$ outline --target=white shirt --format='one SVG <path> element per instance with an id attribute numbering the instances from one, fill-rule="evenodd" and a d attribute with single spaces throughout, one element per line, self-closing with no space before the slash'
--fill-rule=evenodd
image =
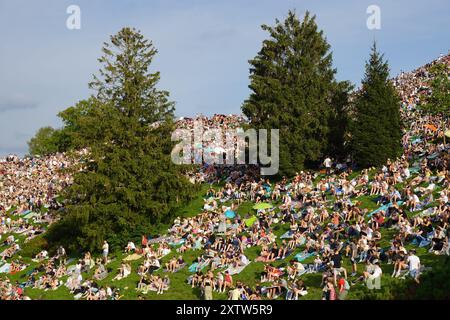
<path id="1" fill-rule="evenodd" d="M 375 279 L 381 276 L 382 274 L 382 269 L 377 265 L 375 265 L 373 271 L 373 273 L 369 275 L 370 280 L 371 279 Z"/>
<path id="2" fill-rule="evenodd" d="M 411 177 L 410 176 L 410 172 L 408 168 L 405 168 L 404 172 L 404 176 L 407 178 Z"/>
<path id="3" fill-rule="evenodd" d="M 373 231 L 372 229 L 368 227 L 369 228 L 366 228 L 367 239 L 370 240 L 371 240 L 373 235 Z"/>
<path id="4" fill-rule="evenodd" d="M 241 258 L 240 259 L 243 264 L 247 265 L 249 263 L 248 259 L 245 255 L 241 255 Z"/>
<path id="5" fill-rule="evenodd" d="M 420 259 L 416 255 L 412 255 L 407 258 L 407 261 L 409 265 L 409 269 L 410 271 L 415 270 L 419 270 L 420 264 Z"/>

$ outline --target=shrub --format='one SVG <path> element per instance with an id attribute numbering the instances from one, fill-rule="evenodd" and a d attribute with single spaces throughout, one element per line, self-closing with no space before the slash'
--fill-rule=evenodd
<path id="1" fill-rule="evenodd" d="M 37 254 L 43 250 L 48 250 L 48 243 L 46 239 L 41 235 L 34 238 L 24 245 L 20 254 L 24 257 L 34 258 Z"/>

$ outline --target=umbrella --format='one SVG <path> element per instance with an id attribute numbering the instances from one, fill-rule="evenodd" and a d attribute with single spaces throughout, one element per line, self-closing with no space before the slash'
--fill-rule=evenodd
<path id="1" fill-rule="evenodd" d="M 445 136 L 449 137 L 450 139 L 450 130 L 446 130 L 445 132 Z"/>
<path id="2" fill-rule="evenodd" d="M 258 210 L 264 209 L 268 209 L 273 207 L 273 205 L 269 203 L 258 203 L 253 206 L 253 209 Z"/>
<path id="3" fill-rule="evenodd" d="M 231 210 L 227 210 L 225 213 L 225 216 L 230 219 L 232 219 L 236 216 L 235 212 Z"/>
<path id="4" fill-rule="evenodd" d="M 437 130 L 436 126 L 435 126 L 431 124 L 427 124 L 423 127 L 433 130 L 431 131 L 437 131 Z"/>

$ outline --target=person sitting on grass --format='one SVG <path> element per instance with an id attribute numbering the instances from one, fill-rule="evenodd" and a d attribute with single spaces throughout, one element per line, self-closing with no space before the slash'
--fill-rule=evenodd
<path id="1" fill-rule="evenodd" d="M 224 277 L 223 273 L 219 271 L 217 274 L 217 276 L 215 282 L 214 289 L 220 293 L 223 293 L 225 290 L 225 284 Z"/>
<path id="2" fill-rule="evenodd" d="M 164 290 L 168 290 L 170 286 L 170 280 L 168 276 L 166 275 L 162 278 L 158 278 L 157 285 L 156 283 L 157 289 L 157 294 L 163 294 Z"/>
<path id="3" fill-rule="evenodd" d="M 166 268 L 168 272 L 175 272 L 177 264 L 177 259 L 176 257 L 172 257 L 169 261 L 169 262 L 165 264 Z"/>
<path id="4" fill-rule="evenodd" d="M 241 295 L 241 291 L 240 288 L 232 286 L 231 285 L 228 296 L 228 300 L 239 300 Z"/>
<path id="5" fill-rule="evenodd" d="M 100 280 L 104 279 L 107 275 L 107 271 L 105 266 L 103 265 L 105 264 L 100 263 L 94 273 L 94 276 L 93 276 L 95 280 Z"/>
<path id="6" fill-rule="evenodd" d="M 233 279 L 229 272 L 227 271 L 225 271 L 224 280 L 224 290 L 223 288 L 224 292 L 227 288 L 230 288 L 230 290 L 233 285 Z"/>
<path id="7" fill-rule="evenodd" d="M 420 282 L 419 278 L 421 265 L 420 259 L 416 254 L 416 252 L 413 248 L 409 253 L 407 260 L 408 265 L 409 269 L 409 274 L 414 280 L 418 285 Z"/>
<path id="8" fill-rule="evenodd" d="M 136 290 L 140 291 L 145 294 L 148 292 L 148 286 L 151 284 L 150 279 L 148 274 L 145 274 L 141 275 L 141 276 L 137 286 Z"/>
<path id="9" fill-rule="evenodd" d="M 120 267 L 119 268 L 119 272 L 113 279 L 113 281 L 117 280 L 121 280 L 127 277 L 131 274 L 131 266 L 130 264 L 122 263 Z"/>
<path id="10" fill-rule="evenodd" d="M 346 279 L 344 277 L 340 276 L 338 279 L 338 286 L 337 284 L 338 292 L 338 300 L 345 300 L 348 294 L 348 292 L 350 288 L 350 286 Z"/>
<path id="11" fill-rule="evenodd" d="M 203 275 L 201 271 L 199 270 L 192 276 L 191 283 L 191 287 L 194 288 L 196 286 L 201 284 L 203 280 Z"/>
<path id="12" fill-rule="evenodd" d="M 299 296 L 304 296 L 308 293 L 306 285 L 305 285 L 303 280 L 300 279 L 293 283 L 290 289 L 292 290 L 294 300 L 298 300 L 299 298 Z"/>
<path id="13" fill-rule="evenodd" d="M 133 243 L 135 242 L 129 241 L 126 247 L 125 246 L 125 251 L 126 253 L 135 252 L 136 248 L 135 244 Z"/>
<path id="14" fill-rule="evenodd" d="M 298 276 L 300 276 L 307 272 L 304 266 L 301 262 L 295 260 L 291 260 L 291 266 L 288 266 L 287 268 L 288 274 L 288 278 L 293 280 L 294 279 Z"/>
<path id="15" fill-rule="evenodd" d="M 364 273 L 363 275 L 365 280 L 366 280 L 366 285 L 369 290 L 376 289 L 378 290 L 381 289 L 381 284 L 382 270 L 380 266 L 380 262 L 376 259 L 375 259 L 372 265 L 367 259 L 367 265 L 368 263 L 367 269 Z"/>
<path id="16" fill-rule="evenodd" d="M 322 300 L 336 300 L 336 295 L 335 288 L 333 282 L 333 277 L 328 277 L 325 282 L 324 286 L 322 290 L 323 292 L 322 296 Z"/>

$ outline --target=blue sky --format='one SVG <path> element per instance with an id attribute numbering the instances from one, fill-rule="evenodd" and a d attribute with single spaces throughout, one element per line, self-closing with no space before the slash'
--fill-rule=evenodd
<path id="1" fill-rule="evenodd" d="M 103 42 L 123 27 L 130 26 L 141 30 L 147 38 L 151 39 L 159 51 L 152 69 L 161 71 L 160 88 L 170 90 L 172 100 L 176 101 L 177 116 L 222 113 L 238 113 L 243 100 L 248 96 L 248 60 L 255 56 L 267 34 L 259 28 L 261 24 L 273 24 L 276 18 L 283 19 L 289 9 L 295 9 L 300 16 L 307 10 L 317 15 L 317 21 L 331 45 L 338 79 L 347 79 L 359 85 L 372 41 L 376 38 L 380 50 L 384 52 L 390 63 L 392 76 L 403 70 L 411 70 L 449 51 L 450 0 L 411 1 L 401 0 L 342 0 L 338 1 L 318 0 L 120 0 L 39 0 L 35 1 L 0 0 L 0 156 L 12 153 L 23 155 L 27 150 L 26 143 L 40 127 L 50 125 L 57 127 L 61 125 L 55 114 L 92 94 L 86 85 L 99 67 L 97 60 Z M 366 8 L 373 3 L 381 8 L 381 30 L 368 30 Z M 67 7 L 74 4 L 81 8 L 81 30 L 66 29 Z"/>

